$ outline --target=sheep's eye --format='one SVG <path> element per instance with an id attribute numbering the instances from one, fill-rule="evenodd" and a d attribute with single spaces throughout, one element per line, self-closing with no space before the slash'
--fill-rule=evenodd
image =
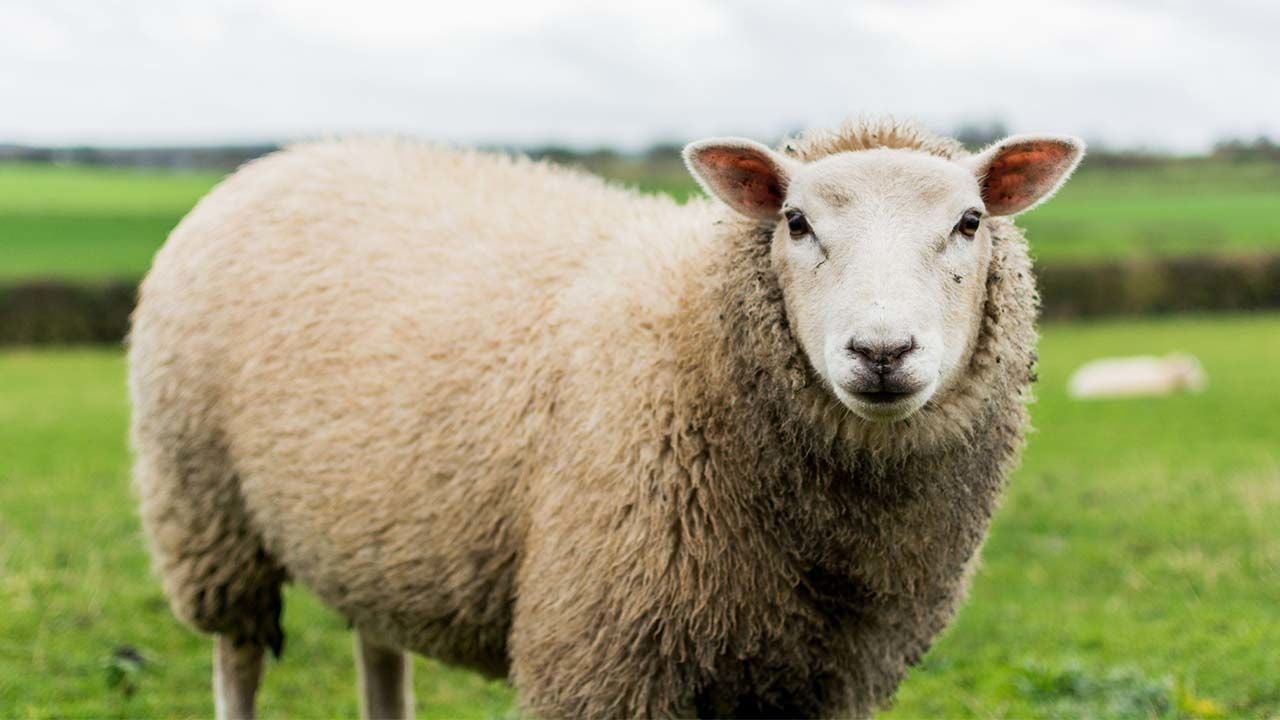
<path id="1" fill-rule="evenodd" d="M 959 232 L 966 237 L 973 238 L 979 228 L 981 219 L 981 213 L 976 210 L 969 210 L 964 212 L 957 224 L 955 230 Z"/>
<path id="2" fill-rule="evenodd" d="M 800 238 L 805 236 L 811 234 L 811 229 L 804 215 L 799 210 L 787 210 L 785 214 L 790 234 L 792 238 Z"/>

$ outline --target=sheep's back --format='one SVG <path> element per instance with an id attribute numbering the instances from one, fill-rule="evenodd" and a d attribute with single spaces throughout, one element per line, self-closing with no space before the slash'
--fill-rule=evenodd
<path id="1" fill-rule="evenodd" d="M 643 248 L 634 223 L 675 209 L 669 201 L 636 196 L 587 176 L 534 163 L 397 141 L 364 141 L 301 146 L 250 164 L 213 190 L 172 233 L 142 288 L 133 331 L 135 387 L 182 386 L 202 407 L 167 407 L 161 392 L 135 412 L 199 426 L 228 447 L 245 501 L 267 548 L 294 576 L 357 621 L 421 651 L 448 658 L 447 646 L 477 644 L 444 636 L 451 631 L 505 637 L 507 590 L 524 531 L 520 496 L 563 374 L 557 339 L 588 307 L 562 307 L 588 266 Z M 419 621 L 451 614 L 450 631 Z M 486 658 L 458 657 L 458 661 L 485 664 Z M 416 618 L 401 627 L 388 618 Z"/>

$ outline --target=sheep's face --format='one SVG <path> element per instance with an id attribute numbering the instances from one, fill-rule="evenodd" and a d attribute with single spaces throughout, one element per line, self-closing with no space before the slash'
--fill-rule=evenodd
<path id="1" fill-rule="evenodd" d="M 868 421 L 896 421 L 910 416 L 954 383 L 967 365 L 980 329 L 992 243 L 985 218 L 1025 211 L 1050 196 L 1078 164 L 1084 145 L 1074 138 L 1023 136 L 1007 139 L 981 154 L 954 161 L 908 150 L 879 149 L 835 154 L 810 163 L 799 163 L 751 141 L 715 139 L 692 144 L 685 150 L 689 167 L 708 190 L 739 212 L 755 219 L 774 222 L 771 256 L 783 290 L 789 321 L 813 368 L 843 405 Z"/>

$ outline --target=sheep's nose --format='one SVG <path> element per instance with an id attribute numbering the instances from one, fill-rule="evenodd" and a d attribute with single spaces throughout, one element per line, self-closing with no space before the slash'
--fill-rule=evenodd
<path id="1" fill-rule="evenodd" d="M 855 338 L 849 341 L 847 348 L 849 352 L 875 372 L 881 375 L 889 374 L 900 365 L 904 358 L 917 348 L 916 340 L 913 336 L 905 340 L 868 340 L 860 338 Z"/>

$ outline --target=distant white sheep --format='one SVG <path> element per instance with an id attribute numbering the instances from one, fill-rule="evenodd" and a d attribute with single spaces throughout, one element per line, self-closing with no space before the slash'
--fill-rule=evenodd
<path id="1" fill-rule="evenodd" d="M 1207 379 L 1201 364 L 1191 355 L 1176 353 L 1162 357 L 1144 356 L 1100 359 L 1088 363 L 1073 373 L 1068 384 L 1069 395 L 1081 399 L 1167 395 L 1179 391 L 1200 392 L 1206 387 Z"/>
<path id="2" fill-rule="evenodd" d="M 1007 475 L 1021 451 L 1034 354 L 1036 293 L 1025 240 L 1010 218 L 1048 198 L 1074 169 L 1084 149 L 1074 138 L 1017 135 L 976 154 L 912 126 L 875 121 L 796 138 L 777 151 L 746 139 L 710 139 L 687 148 L 689 168 L 720 202 L 646 197 L 568 169 L 405 142 L 345 142 L 298 147 L 251 164 L 217 187 L 174 230 L 141 288 L 129 349 L 137 485 L 155 563 L 177 617 L 215 635 L 220 714 L 251 714 L 265 648 L 281 648 L 281 583 L 300 582 L 348 619 L 357 631 L 365 712 L 383 717 L 407 712 L 405 649 L 513 680 L 525 710 L 533 717 L 865 716 L 887 699 L 956 611 Z"/>

